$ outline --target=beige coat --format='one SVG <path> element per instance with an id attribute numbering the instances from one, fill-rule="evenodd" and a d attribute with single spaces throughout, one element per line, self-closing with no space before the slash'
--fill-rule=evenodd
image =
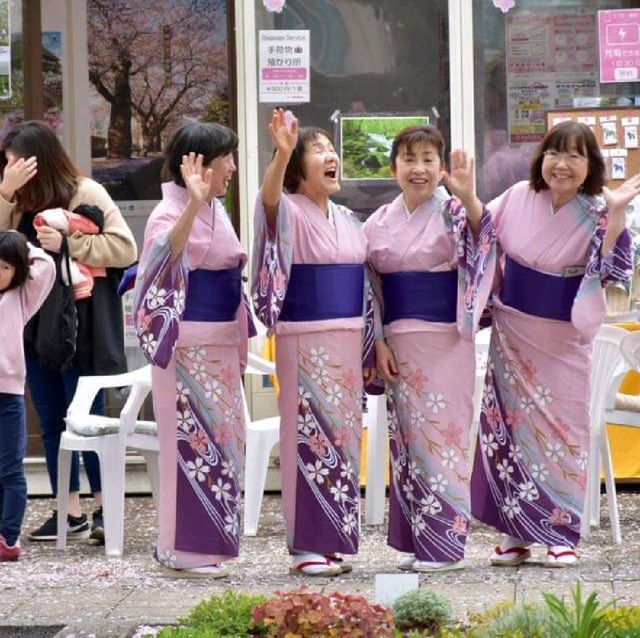
<path id="1" fill-rule="evenodd" d="M 102 233 L 93 235 L 76 232 L 68 238 L 70 256 L 91 267 L 127 267 L 137 259 L 137 249 L 133 235 L 118 207 L 101 184 L 89 178 L 81 178 L 77 191 L 69 205 L 69 211 L 82 204 L 95 205 L 104 212 L 104 224 Z M 16 204 L 8 202 L 0 195 L 0 230 L 16 229 L 22 214 L 15 211 Z"/>

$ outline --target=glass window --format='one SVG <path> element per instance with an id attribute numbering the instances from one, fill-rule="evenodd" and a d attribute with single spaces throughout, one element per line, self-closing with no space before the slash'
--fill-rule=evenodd
<path id="1" fill-rule="evenodd" d="M 281 14 L 268 12 L 262 0 L 255 0 L 257 30 L 301 29 L 310 31 L 310 102 L 296 105 L 281 105 L 292 109 L 303 125 L 321 126 L 333 133 L 331 117 L 336 110 L 343 114 L 364 115 L 369 114 L 410 115 L 429 112 L 434 105 L 440 116 L 440 127 L 448 144 L 450 136 L 448 14 L 447 0 L 422 0 L 418 2 L 383 2 L 379 0 L 288 0 Z M 365 216 L 394 197 L 398 190 L 393 179 L 343 181 L 341 191 L 334 199 Z M 270 161 L 272 150 L 266 127 L 275 104 L 260 103 L 258 109 L 259 127 L 260 177 Z"/>
<path id="2" fill-rule="evenodd" d="M 598 100 L 605 105 L 613 103 L 622 105 L 633 104 L 634 95 L 640 92 L 637 83 L 599 84 L 597 37 L 597 10 L 633 8 L 638 3 L 631 0 L 517 0 L 515 7 L 505 15 L 488 0 L 474 0 L 475 92 L 475 111 L 478 193 L 483 201 L 488 201 L 516 182 L 528 178 L 529 162 L 536 144 L 543 137 L 546 127 L 545 110 L 556 107 L 578 106 L 581 99 L 591 98 L 592 106 Z"/>

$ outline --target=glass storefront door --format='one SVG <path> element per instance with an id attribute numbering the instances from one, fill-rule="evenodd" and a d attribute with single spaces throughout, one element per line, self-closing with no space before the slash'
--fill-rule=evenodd
<path id="1" fill-rule="evenodd" d="M 478 193 L 483 200 L 490 200 L 517 181 L 528 178 L 529 161 L 536 144 L 543 136 L 546 129 L 545 110 L 557 107 L 631 105 L 640 90 L 637 83 L 600 84 L 599 79 L 597 25 L 597 10 L 626 9 L 638 4 L 632 0 L 516 0 L 514 7 L 504 14 L 489 0 L 473 0 L 475 122 Z"/>
<path id="2" fill-rule="evenodd" d="M 436 112 L 439 116 L 439 124 L 449 147 L 450 135 L 449 49 L 448 0 L 422 0 L 414 2 L 394 2 L 387 0 L 288 0 L 281 13 L 269 12 L 262 0 L 255 0 L 256 43 L 260 41 L 260 32 L 266 30 L 308 30 L 310 35 L 310 102 L 284 105 L 295 113 L 302 125 L 320 126 L 334 133 L 337 149 L 345 130 L 342 116 L 357 118 L 429 115 L 433 124 Z M 398 191 L 386 168 L 387 157 L 372 150 L 370 154 L 343 176 L 342 189 L 335 199 L 365 217 L 382 204 L 391 200 Z M 272 149 L 266 127 L 276 102 L 262 102 L 257 105 L 260 179 L 271 158 Z M 374 132 L 366 143 L 374 150 L 377 140 L 384 146 L 385 141 Z M 258 84 L 261 71 L 258 59 Z"/>

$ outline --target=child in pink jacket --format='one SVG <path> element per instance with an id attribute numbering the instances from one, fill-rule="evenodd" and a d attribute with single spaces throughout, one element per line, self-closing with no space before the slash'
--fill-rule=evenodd
<path id="1" fill-rule="evenodd" d="M 24 402 L 25 362 L 23 343 L 23 331 L 26 323 L 40 307 L 49 293 L 55 280 L 55 267 L 53 261 L 44 251 L 29 244 L 23 235 L 14 231 L 0 232 L 0 366 L 0 561 L 17 561 L 21 554 L 21 549 L 18 541 L 27 501 L 27 490 L 23 463 L 26 450 L 26 423 Z"/>

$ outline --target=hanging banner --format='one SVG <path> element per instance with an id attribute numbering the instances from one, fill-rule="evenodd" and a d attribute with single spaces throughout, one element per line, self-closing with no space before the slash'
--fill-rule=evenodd
<path id="1" fill-rule="evenodd" d="M 259 103 L 290 104 L 305 103 L 310 101 L 310 30 L 259 30 Z"/>
<path id="2" fill-rule="evenodd" d="M 600 82 L 605 83 L 640 81 L 640 8 L 631 10 L 611 10 L 598 12 L 599 53 L 600 69 Z"/>

